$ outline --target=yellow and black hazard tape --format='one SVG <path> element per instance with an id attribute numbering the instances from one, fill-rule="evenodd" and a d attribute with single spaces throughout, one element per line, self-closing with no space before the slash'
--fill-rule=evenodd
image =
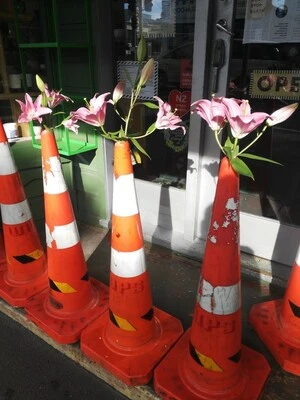
<path id="1" fill-rule="evenodd" d="M 34 251 L 26 254 L 21 255 L 13 256 L 14 259 L 23 264 L 25 264 L 33 262 L 37 260 L 43 256 L 44 254 L 44 252 L 42 250 L 38 249 Z"/>
<path id="2" fill-rule="evenodd" d="M 130 331 L 137 331 L 137 328 L 130 322 L 126 319 L 118 316 L 115 314 L 110 310 L 109 309 L 109 314 L 111 322 L 116 326 L 123 330 Z M 140 317 L 142 319 L 144 319 L 148 321 L 151 321 L 153 318 L 154 312 L 152 307 L 147 313 Z"/>
<path id="3" fill-rule="evenodd" d="M 50 289 L 51 289 L 58 292 L 66 294 L 73 293 L 77 292 L 77 290 L 67 283 L 63 282 L 54 281 L 50 279 L 49 278 Z"/>
<path id="4" fill-rule="evenodd" d="M 50 288 L 55 291 L 66 294 L 73 293 L 77 292 L 78 291 L 69 284 L 70 283 L 64 282 L 55 281 L 49 278 L 49 280 Z M 88 281 L 89 279 L 88 271 L 80 280 L 84 281 Z"/>
<path id="5" fill-rule="evenodd" d="M 289 300 L 289 304 L 291 309 L 293 313 L 296 318 L 300 318 L 300 306 L 297 305 Z"/>
<path id="6" fill-rule="evenodd" d="M 190 352 L 191 357 L 199 364 L 204 368 L 211 371 L 218 372 L 223 372 L 223 369 L 210 357 L 200 353 L 200 352 L 196 350 L 192 344 L 190 342 L 189 346 Z M 241 350 L 238 351 L 238 352 L 229 358 L 229 360 L 234 362 L 237 363 L 240 361 L 241 355 Z"/>

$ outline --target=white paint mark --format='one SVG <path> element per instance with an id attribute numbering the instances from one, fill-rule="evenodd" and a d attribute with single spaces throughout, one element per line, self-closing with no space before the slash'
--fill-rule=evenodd
<path id="1" fill-rule="evenodd" d="M 300 266 L 300 246 L 299 246 L 296 257 L 296 261 L 295 262 L 298 266 L 299 268 Z"/>
<path id="2" fill-rule="evenodd" d="M 214 220 L 213 225 L 213 227 L 216 231 L 219 227 L 219 225 L 216 220 L 215 222 Z"/>
<path id="3" fill-rule="evenodd" d="M 57 249 L 64 249 L 69 248 L 77 244 L 80 240 L 77 225 L 75 221 L 70 222 L 72 223 L 60 226 L 55 226 L 53 231 L 50 231 L 49 227 L 45 224 L 47 246 L 51 248 L 53 241 L 55 241 Z"/>
<path id="4" fill-rule="evenodd" d="M 236 203 L 233 198 L 229 198 L 226 204 L 226 209 L 231 210 L 236 210 L 238 207 L 238 200 Z"/>
<path id="5" fill-rule="evenodd" d="M 217 243 L 217 239 L 216 236 L 213 235 L 209 237 L 209 239 L 212 243 L 216 244 L 214 243 Z"/>
<path id="6" fill-rule="evenodd" d="M 0 154 L 1 158 L 0 169 L 0 174 L 1 176 L 13 174 L 13 173 L 17 172 L 17 170 L 15 162 L 11 154 L 10 146 L 8 142 L 2 143 L 4 142 L 0 143 Z"/>
<path id="7" fill-rule="evenodd" d="M 234 313 L 240 309 L 241 305 L 241 295 L 240 282 L 234 285 L 228 286 L 218 286 L 214 287 L 207 281 L 203 279 L 200 279 L 200 282 L 197 296 L 197 300 L 200 307 L 210 313 L 218 315 L 228 315 Z"/>
<path id="8" fill-rule="evenodd" d="M 31 219 L 32 217 L 29 205 L 26 199 L 21 202 L 14 204 L 6 205 L 8 204 L 1 204 L 1 208 L 2 220 L 4 224 L 9 225 L 16 225 L 27 221 Z"/>
<path id="9" fill-rule="evenodd" d="M 111 247 L 111 267 L 110 265 L 111 272 L 120 277 L 129 278 L 137 276 L 145 272 L 146 270 L 146 265 L 144 249 L 143 247 L 140 249 L 135 251 L 127 252 L 122 252 L 118 251 Z"/>
<path id="10" fill-rule="evenodd" d="M 132 173 L 130 174 L 122 175 L 117 178 L 114 177 L 113 186 L 113 200 L 112 211 L 114 215 L 123 217 L 130 216 L 138 214 L 138 208 L 135 188 L 134 177 Z"/>
<path id="11" fill-rule="evenodd" d="M 63 193 L 67 191 L 67 187 L 65 181 L 62 171 L 61 163 L 59 157 L 55 156 L 49 158 L 49 159 L 45 161 L 47 165 L 43 165 L 43 176 L 44 192 L 48 194 L 58 194 Z"/>

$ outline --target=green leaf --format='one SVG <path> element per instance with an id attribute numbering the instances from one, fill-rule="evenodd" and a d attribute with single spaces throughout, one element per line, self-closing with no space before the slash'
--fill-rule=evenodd
<path id="1" fill-rule="evenodd" d="M 139 102 L 137 103 L 133 106 L 143 105 L 151 109 L 158 109 L 159 107 L 158 105 L 152 102 Z"/>
<path id="2" fill-rule="evenodd" d="M 144 149 L 137 140 L 131 137 L 130 139 L 135 147 L 143 154 L 149 158 L 150 159 L 151 159 L 150 157 Z"/>
<path id="3" fill-rule="evenodd" d="M 230 137 L 228 136 L 225 142 L 224 146 L 229 147 L 231 148 L 232 146 L 232 142 Z"/>
<path id="4" fill-rule="evenodd" d="M 233 168 L 238 174 L 248 177 L 254 180 L 254 177 L 251 171 L 247 165 L 240 159 L 239 158 L 235 158 L 230 161 Z"/>
<path id="5" fill-rule="evenodd" d="M 225 153 L 231 162 L 232 158 L 232 150 L 231 146 L 226 146 L 226 144 L 223 148 L 223 149 Z"/>
<path id="6" fill-rule="evenodd" d="M 137 164 L 141 164 L 142 162 L 141 156 L 140 156 L 139 152 L 135 149 L 133 149 L 132 152 L 134 156 L 135 160 Z"/>
<path id="7" fill-rule="evenodd" d="M 121 126 L 119 132 L 119 138 L 125 138 L 126 137 L 125 132 L 123 128 L 123 126 Z"/>
<path id="8" fill-rule="evenodd" d="M 275 164 L 283 166 L 282 165 L 282 164 L 276 161 L 266 158 L 252 154 L 248 153 L 243 153 L 238 156 L 243 157 L 256 160 L 269 162 Z"/>
<path id="9" fill-rule="evenodd" d="M 232 150 L 232 157 L 235 158 L 237 157 L 239 150 L 239 146 L 237 145 L 235 145 Z"/>
<path id="10" fill-rule="evenodd" d="M 146 41 L 144 37 L 142 36 L 138 44 L 137 49 L 137 58 L 139 62 L 139 63 L 143 62 L 146 56 Z"/>
<path id="11" fill-rule="evenodd" d="M 156 129 L 156 122 L 155 122 L 151 124 L 148 128 L 146 132 L 146 136 L 147 135 L 155 131 Z"/>

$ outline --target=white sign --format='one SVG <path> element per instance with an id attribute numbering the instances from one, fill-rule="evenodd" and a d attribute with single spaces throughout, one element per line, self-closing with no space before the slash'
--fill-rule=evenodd
<path id="1" fill-rule="evenodd" d="M 138 74 L 139 66 L 139 61 L 118 61 L 117 65 L 118 73 L 118 81 L 122 80 L 126 82 L 126 86 L 124 92 L 124 98 L 131 98 L 131 90 L 134 84 Z M 139 99 L 148 100 L 153 100 L 153 96 L 157 96 L 158 90 L 158 62 L 154 62 L 154 70 L 152 78 L 150 78 L 145 87 L 140 91 Z"/>
<path id="2" fill-rule="evenodd" d="M 246 15 L 243 42 L 244 44 L 249 43 L 277 43 L 300 42 L 300 0 L 247 0 Z"/>

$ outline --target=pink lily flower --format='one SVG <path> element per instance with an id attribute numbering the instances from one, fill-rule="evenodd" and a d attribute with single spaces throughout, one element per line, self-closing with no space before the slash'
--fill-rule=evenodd
<path id="1" fill-rule="evenodd" d="M 106 93 L 98 96 L 95 94 L 88 104 L 88 107 L 82 107 L 75 111 L 73 115 L 75 119 L 80 120 L 88 124 L 93 126 L 100 127 L 104 125 L 105 121 L 107 104 L 109 103 L 113 104 L 112 100 L 105 101 L 106 97 L 111 93 Z"/>
<path id="2" fill-rule="evenodd" d="M 78 134 L 78 130 L 80 126 L 77 124 L 76 124 L 78 120 L 74 116 L 74 112 L 71 112 L 70 114 L 70 118 L 68 118 L 63 121 L 62 120 L 62 125 L 63 125 L 68 129 L 72 131 L 76 134 Z"/>
<path id="3" fill-rule="evenodd" d="M 226 122 L 226 108 L 222 101 L 223 97 L 219 98 L 215 97 L 210 101 L 205 99 L 199 100 L 191 104 L 191 112 L 195 112 L 207 122 L 210 128 L 214 131 L 220 131 L 225 126 Z"/>
<path id="4" fill-rule="evenodd" d="M 155 128 L 158 129 L 167 129 L 174 130 L 178 128 L 182 128 L 184 135 L 186 131 L 186 130 L 183 126 L 177 125 L 182 122 L 182 120 L 172 112 L 171 106 L 168 102 L 163 102 L 158 96 L 154 96 L 154 98 L 158 101 L 159 105 L 159 110 L 157 115 L 157 119 L 155 123 Z"/>
<path id="5" fill-rule="evenodd" d="M 25 95 L 25 104 L 21 101 L 16 99 L 20 106 L 22 111 L 18 119 L 18 122 L 21 123 L 26 122 L 30 122 L 35 120 L 39 122 L 41 124 L 42 120 L 41 116 L 44 115 L 52 113 L 52 109 L 45 107 L 41 107 L 42 97 L 41 95 L 38 96 L 34 102 L 33 101 L 31 97 L 27 92 Z"/>
<path id="6" fill-rule="evenodd" d="M 267 119 L 266 124 L 271 127 L 284 121 L 288 119 L 294 112 L 298 107 L 299 105 L 298 103 L 294 103 L 289 105 L 288 105 L 281 108 L 277 110 L 270 115 L 270 118 Z"/>
<path id="7" fill-rule="evenodd" d="M 126 82 L 122 80 L 120 81 L 119 81 L 115 88 L 113 92 L 113 97 L 112 95 L 113 103 L 115 104 L 123 97 L 125 86 L 126 86 Z"/>
<path id="8" fill-rule="evenodd" d="M 60 93 L 60 91 L 49 90 L 47 84 L 45 84 L 45 93 L 47 97 L 47 101 L 48 107 L 49 107 L 53 109 L 64 101 L 72 101 L 69 97 L 65 96 L 64 95 Z"/>
<path id="9" fill-rule="evenodd" d="M 262 112 L 257 112 L 251 113 L 251 109 L 248 101 L 231 98 L 223 98 L 222 101 L 226 108 L 226 116 L 231 128 L 231 132 L 234 138 L 240 139 L 244 137 L 257 128 L 263 122 L 269 117 L 269 114 Z"/>

